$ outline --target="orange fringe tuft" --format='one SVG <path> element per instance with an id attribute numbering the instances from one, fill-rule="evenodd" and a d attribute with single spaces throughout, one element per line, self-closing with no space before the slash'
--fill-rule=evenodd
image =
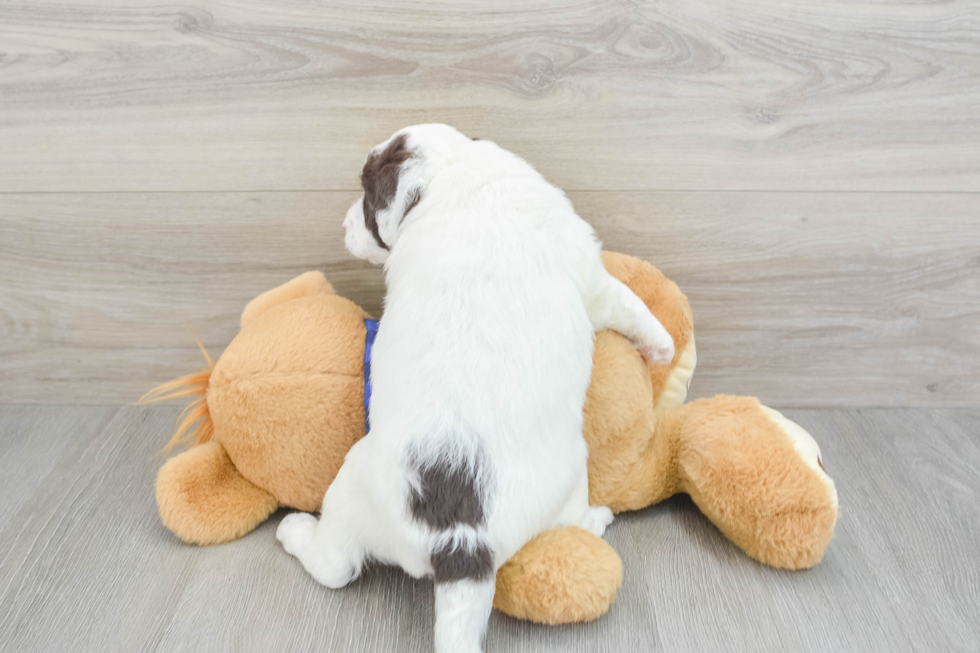
<path id="1" fill-rule="evenodd" d="M 196 395 L 200 397 L 188 405 L 178 417 L 176 432 L 161 452 L 166 452 L 179 444 L 190 443 L 194 446 L 210 441 L 213 437 L 214 430 L 208 407 L 206 394 L 210 378 L 214 368 L 214 363 L 200 341 L 194 337 L 209 366 L 199 372 L 189 374 L 156 387 L 147 393 L 139 400 L 138 404 L 150 404 L 177 398 Z"/>

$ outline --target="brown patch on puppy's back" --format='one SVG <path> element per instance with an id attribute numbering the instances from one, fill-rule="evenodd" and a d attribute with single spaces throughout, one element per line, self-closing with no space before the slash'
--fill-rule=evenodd
<path id="1" fill-rule="evenodd" d="M 412 460 L 411 465 L 417 474 L 418 488 L 410 489 L 409 508 L 414 519 L 436 531 L 447 535 L 460 525 L 476 529 L 486 525 L 483 498 L 477 478 L 481 473 L 483 464 L 482 457 L 478 454 L 472 463 L 451 455 L 444 455 L 430 461 Z M 493 576 L 493 554 L 478 535 L 477 540 L 468 545 L 452 537 L 431 552 L 430 559 L 436 584 L 467 579 L 482 581 Z"/>
<path id="2" fill-rule="evenodd" d="M 441 458 L 431 462 L 414 463 L 418 474 L 419 490 L 412 489 L 410 493 L 410 509 L 414 518 L 435 530 L 443 531 L 460 524 L 475 527 L 483 525 L 485 517 L 482 502 L 476 478 L 476 466 L 472 467 L 463 462 L 452 463 L 448 458 Z"/>

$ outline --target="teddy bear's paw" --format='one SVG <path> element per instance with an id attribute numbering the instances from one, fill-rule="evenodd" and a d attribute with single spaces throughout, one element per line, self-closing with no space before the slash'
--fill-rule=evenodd
<path id="1" fill-rule="evenodd" d="M 603 535 L 607 526 L 611 524 L 614 519 L 614 515 L 609 508 L 604 506 L 598 507 L 589 507 L 589 515 L 585 523 L 581 526 L 600 538 Z"/>
<path id="2" fill-rule="evenodd" d="M 297 512 L 287 515 L 280 523 L 277 530 L 276 537 L 283 545 L 288 554 L 299 557 L 306 547 L 314 539 L 317 523 L 316 517 L 310 514 Z"/>

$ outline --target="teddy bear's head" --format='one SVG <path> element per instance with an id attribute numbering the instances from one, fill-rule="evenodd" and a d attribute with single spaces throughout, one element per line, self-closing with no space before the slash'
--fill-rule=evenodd
<path id="1" fill-rule="evenodd" d="M 351 446 L 364 435 L 364 387 L 363 364 L 366 313 L 354 303 L 336 295 L 321 274 L 313 272 L 294 280 L 296 295 L 259 296 L 243 312 L 241 330 L 213 368 L 207 392 L 207 403 L 216 437 L 241 475 L 277 498 L 280 505 L 315 512 Z"/>

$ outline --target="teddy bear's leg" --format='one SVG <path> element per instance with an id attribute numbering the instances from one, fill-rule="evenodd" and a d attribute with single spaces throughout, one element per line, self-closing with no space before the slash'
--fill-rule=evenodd
<path id="1" fill-rule="evenodd" d="M 677 472 L 680 482 L 678 490 L 689 494 L 705 515 L 750 556 L 769 565 L 791 569 L 808 568 L 819 562 L 832 535 L 838 511 L 837 494 L 832 480 L 824 471 L 817 444 L 807 432 L 774 410 L 761 406 L 755 397 L 716 396 L 675 409 L 678 446 Z"/>
<path id="2" fill-rule="evenodd" d="M 181 539 L 190 543 L 206 545 L 222 543 L 239 538 L 252 530 L 266 519 L 279 506 L 275 497 L 245 479 L 237 470 L 220 443 L 212 441 L 195 447 L 167 461 L 158 474 L 156 492 L 159 511 L 163 523 Z"/>
<path id="3" fill-rule="evenodd" d="M 497 571 L 494 607 L 515 618 L 526 619 L 545 624 L 559 624 L 591 621 L 604 614 L 615 600 L 617 591 L 622 581 L 622 564 L 618 555 L 608 543 L 582 528 L 569 527 L 553 529 L 542 533 L 525 545 Z"/>

